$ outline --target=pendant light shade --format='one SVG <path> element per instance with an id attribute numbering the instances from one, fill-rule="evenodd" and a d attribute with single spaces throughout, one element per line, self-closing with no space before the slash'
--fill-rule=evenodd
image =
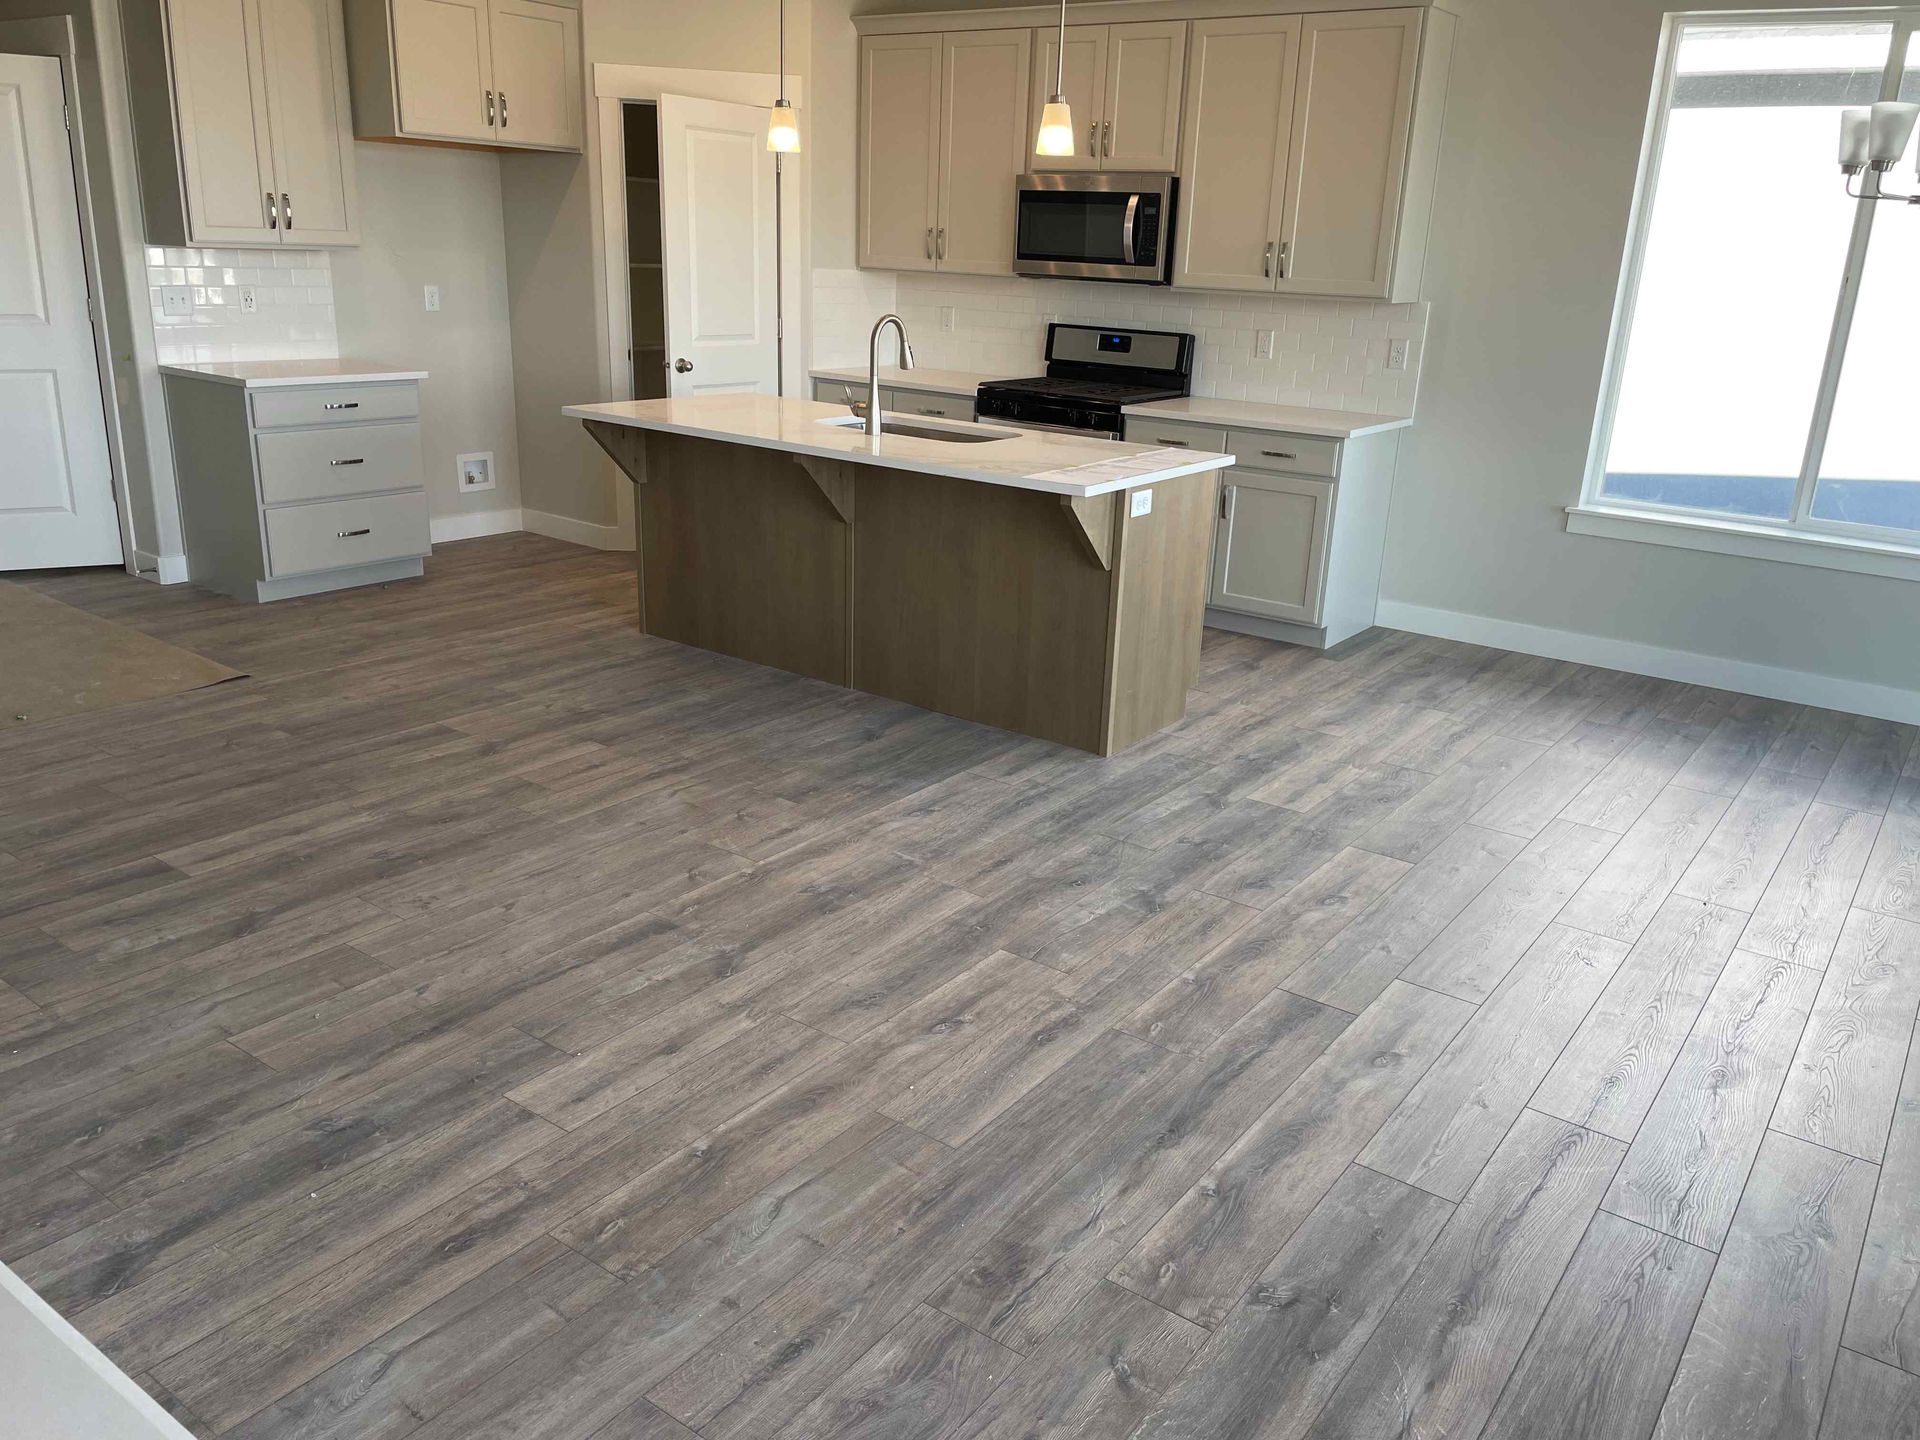
<path id="1" fill-rule="evenodd" d="M 1035 143 L 1035 154 L 1042 156 L 1070 156 L 1076 153 L 1075 134 L 1070 105 L 1065 98 L 1063 81 L 1066 20 L 1066 0 L 1061 0 L 1059 35 L 1056 50 L 1056 83 L 1054 91 L 1044 107 Z"/>
<path id="2" fill-rule="evenodd" d="M 784 62 L 784 0 L 779 1 L 779 46 L 778 55 L 780 94 L 771 110 L 765 147 L 776 154 L 792 154 L 801 152 L 801 142 L 796 115 L 784 92 L 785 67 Z"/>

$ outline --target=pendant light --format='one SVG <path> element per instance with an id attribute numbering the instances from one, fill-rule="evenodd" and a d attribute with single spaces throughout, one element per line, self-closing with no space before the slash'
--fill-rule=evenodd
<path id="1" fill-rule="evenodd" d="M 766 144 L 768 150 L 777 153 L 800 153 L 801 145 L 796 115 L 784 92 L 785 67 L 784 62 L 784 0 L 780 0 L 779 11 L 779 97 L 771 109 Z"/>
<path id="2" fill-rule="evenodd" d="M 1043 156 L 1070 156 L 1076 153 L 1074 126 L 1070 107 L 1064 95 L 1063 85 L 1066 18 L 1066 0 L 1061 0 L 1059 38 L 1056 53 L 1056 81 L 1055 90 L 1043 109 L 1035 146 L 1035 154 Z"/>

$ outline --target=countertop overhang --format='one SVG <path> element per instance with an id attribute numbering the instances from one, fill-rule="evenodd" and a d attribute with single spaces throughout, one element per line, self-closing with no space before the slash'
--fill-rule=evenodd
<path id="1" fill-rule="evenodd" d="M 421 381 L 428 377 L 428 371 L 354 359 L 308 359 L 180 363 L 162 364 L 158 368 L 162 374 L 252 389 L 344 384 L 364 384 Z"/>
<path id="2" fill-rule="evenodd" d="M 1173 478 L 1227 468 L 1235 462 L 1232 455 L 1109 441 L 1062 433 L 1017 431 L 1004 440 L 967 445 L 900 435 L 867 436 L 860 427 L 837 427 L 820 422 L 848 416 L 845 407 L 774 396 L 739 394 L 567 406 L 562 413 L 574 419 L 776 450 L 800 455 L 942 476 L 1081 499 L 1153 485 Z M 937 424 L 910 415 L 901 418 L 916 425 Z M 990 423 L 973 428 L 1012 429 Z"/>

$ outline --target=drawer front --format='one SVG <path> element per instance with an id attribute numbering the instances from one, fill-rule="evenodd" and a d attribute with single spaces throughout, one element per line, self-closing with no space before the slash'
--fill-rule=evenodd
<path id="1" fill-rule="evenodd" d="M 427 500 L 423 491 L 268 509 L 264 513 L 271 575 L 276 578 L 425 555 L 430 552 Z"/>
<path id="2" fill-rule="evenodd" d="M 1126 416 L 1124 426 L 1124 435 L 1127 442 L 1161 446 L 1170 446 L 1218 453 L 1228 451 L 1227 434 L 1224 428 L 1157 420 L 1143 416 Z"/>
<path id="3" fill-rule="evenodd" d="M 253 423 L 260 428 L 362 423 L 369 421 L 418 418 L 418 385 L 408 382 L 376 385 L 337 386 L 253 391 L 250 395 Z"/>
<path id="4" fill-rule="evenodd" d="M 1238 463 L 1251 468 L 1332 479 L 1338 475 L 1341 441 L 1273 432 L 1235 429 L 1228 432 L 1226 449 L 1235 455 Z"/>
<path id="5" fill-rule="evenodd" d="M 816 402 L 843 405 L 851 398 L 859 398 L 858 391 L 863 388 L 844 381 L 816 379 L 813 382 L 813 398 Z"/>
<path id="6" fill-rule="evenodd" d="M 382 491 L 421 488 L 422 482 L 418 424 L 417 423 L 328 427 L 319 429 L 262 433 L 256 440 L 262 501 L 268 505 Z"/>
<path id="7" fill-rule="evenodd" d="M 931 393 L 902 389 L 888 390 L 885 408 L 896 413 L 925 416 L 971 422 L 975 417 L 975 402 L 973 397 Z"/>

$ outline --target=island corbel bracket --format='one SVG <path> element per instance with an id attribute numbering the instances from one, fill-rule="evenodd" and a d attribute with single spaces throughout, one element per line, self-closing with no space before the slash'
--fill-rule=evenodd
<path id="1" fill-rule="evenodd" d="M 634 484 L 645 484 L 647 477 L 646 454 L 647 432 L 640 429 L 589 419 L 583 422 L 588 433 Z"/>
<path id="2" fill-rule="evenodd" d="M 1111 571 L 1115 536 L 1115 514 L 1120 495 L 1115 492 L 1091 497 L 1061 496 L 1061 504 L 1070 524 L 1092 560 L 1103 569 Z"/>
<path id="3" fill-rule="evenodd" d="M 851 526 L 854 521 L 856 475 L 855 468 L 845 462 L 810 456 L 797 456 L 797 462 L 812 479 L 843 522 Z"/>

